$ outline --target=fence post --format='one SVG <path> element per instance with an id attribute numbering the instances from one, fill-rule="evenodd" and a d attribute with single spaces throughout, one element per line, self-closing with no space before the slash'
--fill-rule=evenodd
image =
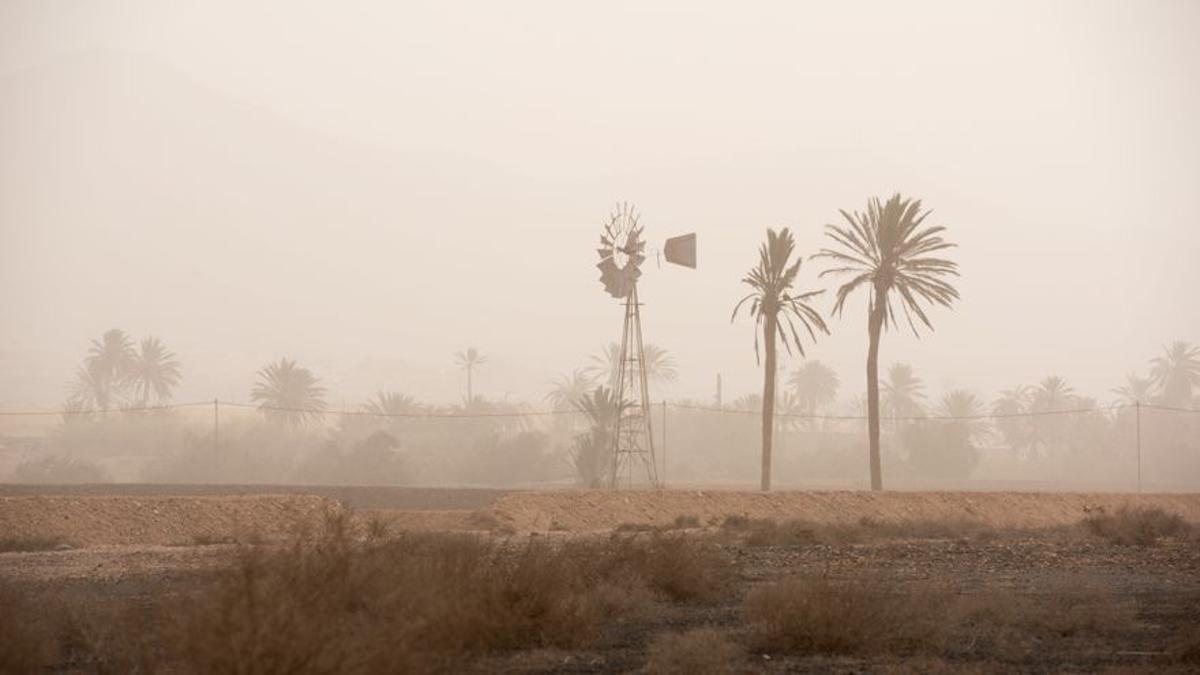
<path id="1" fill-rule="evenodd" d="M 1140 427 L 1140 401 L 1135 401 L 1136 437 L 1137 459 L 1137 491 L 1139 495 L 1142 491 L 1142 451 Z"/>
<path id="2" fill-rule="evenodd" d="M 213 437 L 214 461 L 218 460 L 219 454 L 219 402 L 217 398 L 213 398 Z"/>
<path id="3" fill-rule="evenodd" d="M 663 459 L 662 486 L 665 490 L 667 483 L 667 404 L 664 398 L 661 403 L 662 417 L 661 427 L 662 429 L 662 445 Z"/>

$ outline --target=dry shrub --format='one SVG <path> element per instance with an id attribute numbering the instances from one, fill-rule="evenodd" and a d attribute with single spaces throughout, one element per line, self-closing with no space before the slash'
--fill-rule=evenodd
<path id="1" fill-rule="evenodd" d="M 148 671 L 149 644 L 156 636 L 145 607 L 109 603 L 91 598 L 71 597 L 56 591 L 22 589 L 0 581 L 0 673 L 19 673 L 58 670 L 125 673 Z"/>
<path id="2" fill-rule="evenodd" d="M 769 519 L 753 519 L 740 515 L 726 517 L 721 526 L 726 533 L 739 536 L 744 544 L 751 546 L 797 546 L 811 544 L 851 544 L 893 539 L 960 539 L 969 538 L 984 539 L 998 537 L 1000 532 L 979 521 L 947 519 L 943 520 L 921 520 L 881 521 L 864 517 L 854 524 L 821 523 L 803 520 L 790 520 L 779 522 Z"/>
<path id="3" fill-rule="evenodd" d="M 645 671 L 657 675 L 721 675 L 734 672 L 734 664 L 742 651 L 721 632 L 712 628 L 697 628 L 680 633 L 676 632 L 661 633 L 650 643 Z"/>
<path id="4" fill-rule="evenodd" d="M 1190 532 L 1191 526 L 1178 514 L 1169 513 L 1158 507 L 1135 507 L 1121 506 L 1111 515 L 1102 507 L 1086 509 L 1087 514 L 1082 522 L 1084 529 L 1090 533 L 1113 544 L 1122 545 L 1148 546 L 1153 545 L 1161 538 L 1186 536 Z"/>
<path id="5" fill-rule="evenodd" d="M 467 523 L 474 529 L 485 531 L 501 535 L 513 535 L 516 531 L 511 525 L 504 523 L 492 513 L 487 511 L 474 511 L 467 517 Z"/>
<path id="6" fill-rule="evenodd" d="M 679 515 L 674 519 L 672 526 L 673 529 L 693 529 L 701 527 L 700 519 L 694 515 Z"/>
<path id="7" fill-rule="evenodd" d="M 823 577 L 795 577 L 752 590 L 745 601 L 745 613 L 752 626 L 751 640 L 755 648 L 802 653 L 858 654 L 875 652 L 908 653 L 937 645 L 943 626 L 944 602 L 925 589 L 893 588 L 881 579 L 863 578 L 840 580 Z"/>
<path id="8" fill-rule="evenodd" d="M 648 539 L 616 537 L 606 541 L 566 543 L 531 541 L 515 547 L 472 535 L 408 534 L 384 541 L 355 542 L 345 518 L 334 518 L 323 533 L 281 550 L 247 550 L 240 562 L 177 627 L 182 659 L 203 672 L 409 672 L 455 668 L 461 658 L 491 650 L 543 647 L 577 648 L 587 644 L 608 620 L 635 617 L 649 607 L 656 593 L 679 601 L 709 598 L 728 581 L 728 563 L 709 547 L 682 538 L 657 536 Z"/>
<path id="9" fill-rule="evenodd" d="M 929 582 L 899 586 L 876 577 L 838 579 L 800 577 L 757 588 L 748 595 L 744 609 L 752 627 L 752 643 L 758 648 L 804 653 L 864 654 L 869 653 L 913 654 L 944 650 L 964 656 L 987 656 L 1009 658 L 1035 648 L 1049 636 L 1057 637 L 1118 635 L 1130 631 L 1137 617 L 1134 605 L 1118 599 L 1111 591 L 1073 579 L 1050 579 L 1026 594 L 993 590 L 963 595 Z"/>
<path id="10" fill-rule="evenodd" d="M 614 531 L 618 533 L 626 534 L 631 533 L 654 532 L 661 528 L 649 523 L 642 523 L 626 522 L 618 524 Z"/>
<path id="11" fill-rule="evenodd" d="M 666 534 L 655 532 L 650 537 L 627 537 L 615 535 L 593 553 L 605 574 L 617 578 L 630 577 L 643 579 L 648 587 L 674 601 L 707 601 L 716 599 L 728 591 L 734 580 L 734 565 L 716 545 L 684 534 Z M 586 553 L 588 545 L 582 545 Z"/>
<path id="12" fill-rule="evenodd" d="M 0 539 L 0 553 L 11 552 L 30 552 L 54 550 L 65 545 L 69 546 L 64 539 L 51 537 L 7 537 Z"/>
<path id="13" fill-rule="evenodd" d="M 0 581 L 0 673 L 20 673 L 41 671 L 53 664 L 57 653 L 57 646 L 53 629 L 48 622 L 49 614 L 42 611 L 42 605 L 27 595 L 19 592 L 7 583 Z"/>
<path id="14" fill-rule="evenodd" d="M 956 630 L 969 636 L 970 651 L 1006 658 L 1014 658 L 1035 649 L 1049 637 L 1066 638 L 1082 635 L 1095 636 L 1116 635 L 1128 632 L 1136 621 L 1136 609 L 1130 602 L 1121 600 L 1105 588 L 1059 579 L 1048 583 L 1030 593 L 1017 593 L 992 590 L 962 596 L 952 605 L 950 616 Z"/>

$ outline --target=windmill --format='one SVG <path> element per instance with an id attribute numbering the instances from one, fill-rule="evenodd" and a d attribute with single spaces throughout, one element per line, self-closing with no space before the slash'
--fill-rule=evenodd
<path id="1" fill-rule="evenodd" d="M 599 250 L 600 261 L 596 266 L 601 272 L 600 281 L 611 296 L 624 302 L 624 316 L 614 393 L 619 409 L 614 432 L 610 473 L 610 486 L 618 488 L 623 477 L 627 484 L 633 484 L 635 464 L 643 470 L 650 485 L 658 486 L 658 478 L 651 424 L 650 405 L 637 284 L 646 255 L 643 228 L 639 223 L 639 216 L 631 204 L 623 203 L 617 205 L 604 229 Z M 662 252 L 668 262 L 695 269 L 696 264 L 696 238 L 694 232 L 666 240 Z"/>

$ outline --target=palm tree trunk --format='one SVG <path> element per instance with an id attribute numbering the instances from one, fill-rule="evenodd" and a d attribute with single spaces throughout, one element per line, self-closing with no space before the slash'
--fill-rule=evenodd
<path id="1" fill-rule="evenodd" d="M 467 376 L 468 380 L 467 385 L 468 392 L 467 401 L 467 406 L 469 410 L 473 403 L 472 378 L 472 366 L 468 363 L 467 370 Z"/>
<path id="2" fill-rule="evenodd" d="M 880 451 L 880 410 L 878 374 L 878 354 L 884 314 L 884 306 L 877 292 L 870 308 L 869 323 L 869 348 L 867 362 L 867 380 L 869 457 L 871 488 L 874 491 L 882 490 Z"/>
<path id="3" fill-rule="evenodd" d="M 762 417 L 762 460 L 761 487 L 762 491 L 769 491 L 771 484 L 771 469 L 776 369 L 776 315 L 772 312 L 765 312 L 764 331 L 764 338 L 766 354 L 765 365 Z"/>

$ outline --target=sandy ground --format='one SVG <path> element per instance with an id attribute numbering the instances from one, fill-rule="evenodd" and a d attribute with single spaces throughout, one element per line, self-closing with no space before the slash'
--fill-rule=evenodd
<path id="1" fill-rule="evenodd" d="M 324 497 L 307 495 L 209 496 L 186 497 L 172 496 L 87 496 L 46 496 L 0 497 L 0 539 L 23 539 L 44 538 L 60 541 L 72 547 L 104 545 L 184 545 L 206 540 L 264 538 L 269 539 L 285 536 L 300 522 L 309 521 L 330 508 L 336 508 L 336 503 Z"/>
<path id="2" fill-rule="evenodd" d="M 249 486 L 92 486 L 34 494 L 0 485 L 0 540 L 38 537 L 70 542 L 71 549 L 0 553 L 0 583 L 67 594 L 93 605 L 143 606 L 165 597 L 189 598 L 248 549 L 237 543 L 207 543 L 278 538 L 295 531 L 296 524 L 350 504 L 360 522 L 387 521 L 390 530 L 491 530 L 518 547 L 529 537 L 586 535 L 628 524 L 669 524 L 679 516 L 695 516 L 710 535 L 727 515 L 847 524 L 861 521 L 968 520 L 1003 528 L 1035 528 L 1079 523 L 1088 508 L 1116 509 L 1124 505 L 1157 506 L 1200 524 L 1200 495 L 783 491 L 768 494 L 722 490 L 512 492 L 394 488 L 326 488 L 319 494 L 254 494 Z M 476 672 L 631 672 L 644 667 L 649 641 L 662 632 L 712 625 L 735 637 L 747 630 L 739 599 L 755 586 L 799 574 L 851 578 L 881 576 L 900 584 L 938 581 L 966 594 L 986 588 L 1034 598 L 1056 580 L 1070 588 L 1102 587 L 1137 609 L 1134 621 L 1118 633 L 1100 636 L 1047 636 L 1046 641 L 1024 645 L 1005 663 L 980 665 L 980 672 L 1094 672 L 1114 668 L 1129 672 L 1189 672 L 1168 656 L 1174 636 L 1200 623 L 1200 539 L 1167 542 L 1151 547 L 1114 546 L 1071 529 L 1071 536 L 952 537 L 941 539 L 754 546 L 735 540 L 723 546 L 738 568 L 738 594 L 718 605 L 670 607 L 646 622 L 617 625 L 586 651 L 536 650 L 490 654 L 475 664 Z M 884 656 L 769 655 L 745 654 L 735 672 L 955 672 L 974 663 L 943 654 L 922 665 Z"/>
<path id="3" fill-rule="evenodd" d="M 253 494 L 254 486 L 84 486 L 72 495 L 64 486 L 49 494 L 19 494 L 20 490 L 0 487 L 0 516 L 0 538 L 50 538 L 77 547 L 104 545 L 174 545 L 255 538 L 272 539 L 289 534 L 296 524 L 343 505 L 354 508 L 361 520 L 381 519 L 397 530 L 503 530 L 517 533 L 602 532 L 624 525 L 670 525 L 678 516 L 693 516 L 703 524 L 717 525 L 731 514 L 778 520 L 802 519 L 820 523 L 855 524 L 866 518 L 877 521 L 932 520 L 965 520 L 1002 528 L 1039 528 L 1077 523 L 1089 509 L 1115 510 L 1122 506 L 1156 506 L 1200 523 L 1200 494 L 1141 495 L 1102 493 L 779 491 L 770 493 L 723 490 L 560 490 L 529 492 L 465 489 L 400 488 L 322 488 L 319 494 Z"/>
<path id="4" fill-rule="evenodd" d="M 822 523 L 853 524 L 865 518 L 881 521 L 925 520 L 969 520 L 1000 528 L 1035 528 L 1077 523 L 1085 514 L 1085 509 L 1102 508 L 1112 511 L 1123 505 L 1157 506 L 1195 522 L 1200 522 L 1200 494 L 1143 495 L 1080 493 L 1032 493 L 805 491 L 749 492 L 717 490 L 611 491 L 567 491 L 517 492 L 505 495 L 485 509 L 499 521 L 519 532 L 556 531 L 592 532 L 616 528 L 623 524 L 669 525 L 677 516 L 695 516 L 701 523 L 716 524 L 731 514 L 778 520 L 801 519 Z"/>

